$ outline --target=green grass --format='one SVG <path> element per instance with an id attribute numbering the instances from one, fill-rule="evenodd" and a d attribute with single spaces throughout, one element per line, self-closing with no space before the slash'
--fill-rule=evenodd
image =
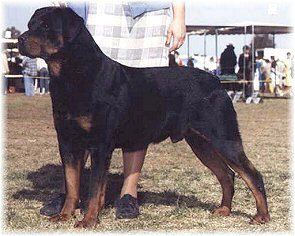
<path id="1" fill-rule="evenodd" d="M 227 232 L 240 231 L 244 232 L 277 231 L 287 231 L 291 229 L 290 221 L 291 195 L 289 187 L 291 180 L 291 172 L 289 167 L 291 156 L 291 145 L 289 141 L 290 119 L 288 115 L 289 111 L 290 100 L 274 100 L 266 99 L 263 104 L 256 105 L 236 104 L 236 108 L 246 153 L 251 160 L 264 176 L 267 192 L 271 217 L 271 222 L 265 225 L 249 225 L 249 218 L 256 212 L 254 199 L 244 183 L 240 178 L 236 178 L 232 215 L 224 218 L 213 216 L 210 212 L 220 203 L 221 195 L 221 189 L 215 177 L 196 158 L 185 142 L 173 144 L 168 140 L 158 145 L 151 145 L 148 151 L 139 186 L 139 196 L 141 204 L 141 214 L 138 219 L 130 220 L 115 220 L 113 204 L 114 199 L 118 196 L 122 182 L 122 165 L 121 150 L 116 150 L 113 156 L 110 172 L 110 182 L 107 194 L 108 204 L 99 217 L 101 223 L 93 230 L 98 231 L 175 231 L 180 230 L 201 232 L 222 231 Z M 6 152 L 5 173 L 5 231 L 25 231 L 29 232 L 42 231 L 76 231 L 73 227 L 75 219 L 63 224 L 49 223 L 47 219 L 39 215 L 39 209 L 47 201 L 58 193 L 62 180 L 62 172 L 55 131 L 53 127 L 50 98 L 48 96 L 28 98 L 20 94 L 7 95 Z M 83 216 L 77 215 L 78 220 Z"/>

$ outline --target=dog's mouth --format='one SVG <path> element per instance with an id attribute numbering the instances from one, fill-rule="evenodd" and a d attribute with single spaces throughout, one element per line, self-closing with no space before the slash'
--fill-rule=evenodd
<path id="1" fill-rule="evenodd" d="M 60 48 L 54 45 L 48 40 L 42 40 L 38 38 L 34 37 L 29 37 L 27 38 L 19 38 L 18 47 L 20 54 L 26 56 L 33 58 L 39 57 L 45 59 L 49 58 L 52 55 L 58 53 Z"/>
<path id="2" fill-rule="evenodd" d="M 26 57 L 27 53 L 24 49 L 23 45 L 19 43 L 18 46 L 19 53 L 22 55 L 25 55 Z"/>
<path id="3" fill-rule="evenodd" d="M 31 58 L 40 56 L 41 52 L 41 39 L 40 39 L 36 37 L 28 36 L 24 33 L 18 39 L 18 46 L 20 54 L 31 57 Z"/>
<path id="4" fill-rule="evenodd" d="M 27 50 L 27 47 L 23 45 L 19 45 L 18 47 L 19 51 L 20 54 L 26 56 L 30 57 L 31 58 L 40 57 L 38 53 L 34 53 L 34 51 L 36 52 L 37 50 L 31 50 L 33 49 Z M 33 51 L 33 53 L 31 52 Z"/>
<path id="5" fill-rule="evenodd" d="M 18 39 L 18 49 L 20 54 L 27 56 L 28 53 L 27 52 L 25 49 L 25 40 L 22 36 L 22 34 Z"/>

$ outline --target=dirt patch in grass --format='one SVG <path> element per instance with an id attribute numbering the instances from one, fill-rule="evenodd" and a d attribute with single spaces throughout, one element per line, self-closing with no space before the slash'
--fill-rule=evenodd
<path id="1" fill-rule="evenodd" d="M 215 177 L 196 158 L 185 142 L 173 144 L 168 140 L 158 145 L 151 145 L 148 151 L 139 188 L 139 196 L 141 207 L 141 214 L 139 218 L 134 220 L 115 220 L 113 203 L 119 193 L 122 182 L 122 162 L 120 150 L 116 150 L 113 156 L 110 172 L 110 185 L 107 195 L 108 202 L 106 207 L 100 215 L 100 223 L 94 231 L 176 231 L 180 230 L 201 232 L 222 231 L 227 232 L 240 231 L 244 232 L 277 231 L 289 231 L 291 218 L 291 195 L 289 187 L 291 180 L 290 160 L 291 156 L 291 148 L 289 138 L 290 123 L 289 110 L 291 101 L 280 99 L 276 100 L 266 99 L 263 104 L 255 105 L 235 104 L 246 153 L 251 160 L 264 176 L 268 198 L 271 217 L 271 222 L 265 225 L 249 225 L 249 218 L 256 212 L 254 199 L 240 178 L 236 178 L 233 205 L 233 212 L 231 216 L 222 218 L 213 216 L 210 212 L 220 203 L 221 195 L 221 189 Z M 40 207 L 58 193 L 62 180 L 62 172 L 55 131 L 53 127 L 50 98 L 46 96 L 37 96 L 29 98 L 20 94 L 8 95 L 6 99 L 7 113 L 6 131 L 5 184 L 5 231 L 12 231 L 74 231 L 73 226 L 75 219 L 63 224 L 52 224 L 39 214 Z M 86 178 L 89 171 L 85 170 Z"/>

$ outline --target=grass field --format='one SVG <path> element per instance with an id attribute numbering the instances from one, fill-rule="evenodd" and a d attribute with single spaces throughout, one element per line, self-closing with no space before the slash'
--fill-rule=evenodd
<path id="1" fill-rule="evenodd" d="M 118 196 L 122 182 L 122 162 L 120 150 L 116 150 L 113 156 L 110 172 L 110 184 L 107 194 L 108 204 L 100 215 L 100 224 L 93 230 L 98 231 L 135 231 L 139 230 L 156 231 L 176 231 L 180 230 L 201 232 L 222 231 L 227 232 L 240 231 L 244 232 L 251 231 L 291 231 L 291 195 L 289 187 L 291 180 L 290 162 L 291 156 L 291 145 L 289 141 L 290 123 L 289 110 L 290 100 L 280 99 L 276 100 L 266 99 L 263 104 L 255 105 L 248 105 L 240 103 L 235 105 L 237 112 L 245 149 L 249 158 L 264 176 L 268 199 L 271 218 L 271 222 L 265 225 L 249 225 L 249 219 L 256 212 L 254 199 L 244 183 L 240 178 L 236 178 L 232 215 L 224 218 L 213 216 L 210 212 L 220 203 L 221 195 L 221 189 L 215 177 L 196 158 L 185 142 L 173 144 L 168 140 L 158 145 L 150 145 L 143 170 L 139 188 L 139 196 L 141 207 L 141 216 L 134 220 L 115 220 L 113 204 L 114 199 Z M 74 219 L 64 224 L 49 223 L 47 219 L 39 215 L 40 207 L 58 193 L 62 179 L 62 172 L 51 111 L 51 102 L 48 96 L 28 98 L 20 94 L 6 96 L 7 111 L 6 134 L 5 190 L 5 231 L 40 231 L 67 230 L 74 231 Z M 76 216 L 80 219 L 81 215 Z"/>

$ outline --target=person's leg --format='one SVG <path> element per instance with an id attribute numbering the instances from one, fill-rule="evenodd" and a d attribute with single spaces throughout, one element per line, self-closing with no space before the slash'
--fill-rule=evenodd
<path id="1" fill-rule="evenodd" d="M 26 96 L 30 96 L 30 78 L 26 75 L 24 75 L 24 80 L 25 94 Z"/>
<path id="2" fill-rule="evenodd" d="M 26 75 L 23 75 L 23 80 L 25 92 L 25 95 L 27 95 L 28 85 L 27 84 Z"/>
<path id="3" fill-rule="evenodd" d="M 264 72 L 261 76 L 261 83 L 260 81 L 261 88 L 261 92 L 264 93 L 265 91 L 265 80 L 266 78 Z"/>
<path id="4" fill-rule="evenodd" d="M 251 74 L 246 74 L 246 80 L 250 82 L 247 82 L 245 85 L 245 91 L 246 89 L 245 93 L 247 99 L 249 97 L 252 96 L 252 87 L 251 78 Z"/>
<path id="5" fill-rule="evenodd" d="M 45 93 L 49 93 L 49 85 L 50 81 L 51 80 L 47 79 L 45 81 Z"/>
<path id="6" fill-rule="evenodd" d="M 44 94 L 45 92 L 45 81 L 47 81 L 43 78 L 41 78 L 45 76 L 43 71 L 41 68 L 40 73 L 40 78 L 41 76 L 40 81 L 40 94 Z"/>
<path id="7" fill-rule="evenodd" d="M 34 79 L 27 75 L 24 75 L 24 79 L 25 91 L 25 95 L 28 96 L 34 96 Z"/>
<path id="8" fill-rule="evenodd" d="M 137 198 L 137 186 L 144 161 L 147 149 L 133 152 L 123 152 L 123 156 L 124 174 L 124 183 L 121 192 L 121 197 L 126 194 L 129 194 L 136 198 Z"/>
<path id="9" fill-rule="evenodd" d="M 7 77 L 6 79 L 5 75 L 3 75 L 3 93 L 6 94 L 7 94 L 7 86 L 8 88 Z"/>
<path id="10" fill-rule="evenodd" d="M 121 195 L 115 205 L 116 207 L 116 219 L 127 219 L 136 218 L 139 214 L 139 206 L 137 198 L 137 188 L 139 177 L 140 177 L 141 169 L 143 165 L 146 152 L 146 148 L 144 150 L 132 152 L 123 152 L 124 176 L 124 183 L 121 191 Z"/>
<path id="11" fill-rule="evenodd" d="M 49 78 L 47 79 L 45 79 L 45 93 L 48 93 L 49 91 L 49 82 L 50 82 Z M 46 73 L 44 75 L 45 77 L 49 77 L 49 74 L 47 70 L 46 69 Z"/>
<path id="12" fill-rule="evenodd" d="M 48 92 L 49 90 L 49 80 L 44 78 L 49 76 L 48 71 L 44 68 L 43 67 L 40 71 L 40 77 L 44 77 L 42 78 L 40 78 L 40 93 L 43 94 Z"/>
<path id="13" fill-rule="evenodd" d="M 35 88 L 34 79 L 30 77 L 29 79 L 30 81 L 30 96 L 34 96 L 35 92 Z"/>

